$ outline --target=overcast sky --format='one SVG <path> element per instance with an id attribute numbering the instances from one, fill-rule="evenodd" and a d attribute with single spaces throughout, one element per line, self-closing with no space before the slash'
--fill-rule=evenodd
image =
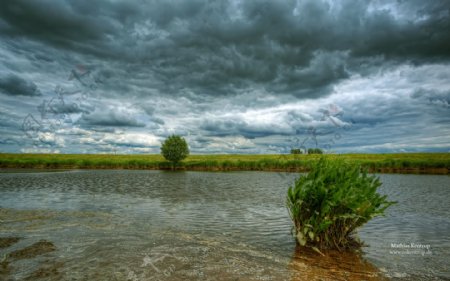
<path id="1" fill-rule="evenodd" d="M 450 2 L 429 0 L 385 1 L 179 1 L 57 0 L 2 0 L 0 11 L 0 152 L 119 153 L 159 153 L 162 140 L 169 135 L 178 134 L 186 137 L 192 153 L 285 153 L 296 147 L 319 147 L 330 153 L 359 152 L 450 152 Z"/>

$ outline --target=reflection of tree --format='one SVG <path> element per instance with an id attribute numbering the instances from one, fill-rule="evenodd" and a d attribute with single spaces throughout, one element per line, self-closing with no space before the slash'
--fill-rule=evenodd
<path id="1" fill-rule="evenodd" d="M 387 280 L 375 266 L 362 258 L 360 253 L 347 251 L 345 252 L 341 252 L 333 250 L 322 251 L 323 255 L 321 255 L 310 248 L 297 246 L 289 265 L 291 281 L 316 280 Z"/>

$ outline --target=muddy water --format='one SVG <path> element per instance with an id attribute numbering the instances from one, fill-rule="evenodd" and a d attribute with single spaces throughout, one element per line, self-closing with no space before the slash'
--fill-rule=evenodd
<path id="1" fill-rule="evenodd" d="M 323 252 L 323 256 L 313 251 L 297 248 L 290 234 L 291 223 L 284 205 L 286 189 L 297 175 L 266 172 L 236 172 L 222 173 L 200 172 L 126 171 L 94 171 L 0 173 L 0 280 L 386 280 L 450 280 L 448 265 L 450 258 L 450 213 L 449 209 L 450 177 L 418 175 L 381 175 L 383 184 L 381 191 L 400 203 L 391 208 L 385 217 L 375 219 L 360 230 L 359 235 L 367 244 L 362 253 Z"/>

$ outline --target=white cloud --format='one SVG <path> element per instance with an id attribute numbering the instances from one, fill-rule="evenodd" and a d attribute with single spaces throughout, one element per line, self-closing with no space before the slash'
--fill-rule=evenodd
<path id="1" fill-rule="evenodd" d="M 59 149 L 45 148 L 41 148 L 38 147 L 34 148 L 21 148 L 20 151 L 22 153 L 37 153 L 54 154 L 59 154 L 60 152 L 60 150 Z"/>

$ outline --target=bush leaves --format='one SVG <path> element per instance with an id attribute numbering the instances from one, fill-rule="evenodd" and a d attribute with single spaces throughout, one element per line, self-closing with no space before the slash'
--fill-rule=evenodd
<path id="1" fill-rule="evenodd" d="M 361 171 L 361 167 L 357 165 L 352 165 L 341 160 L 329 160 L 322 158 L 311 166 L 311 170 L 308 174 L 297 179 L 294 186 L 290 186 L 287 193 L 287 205 L 291 218 L 294 223 L 294 234 L 298 243 L 303 246 L 308 245 L 313 247 L 342 249 L 361 244 L 352 236 L 356 229 L 375 217 L 383 214 L 385 210 L 395 202 L 387 201 L 387 197 L 377 193 L 377 188 L 382 184 L 377 176 L 369 176 L 365 170 Z"/>

